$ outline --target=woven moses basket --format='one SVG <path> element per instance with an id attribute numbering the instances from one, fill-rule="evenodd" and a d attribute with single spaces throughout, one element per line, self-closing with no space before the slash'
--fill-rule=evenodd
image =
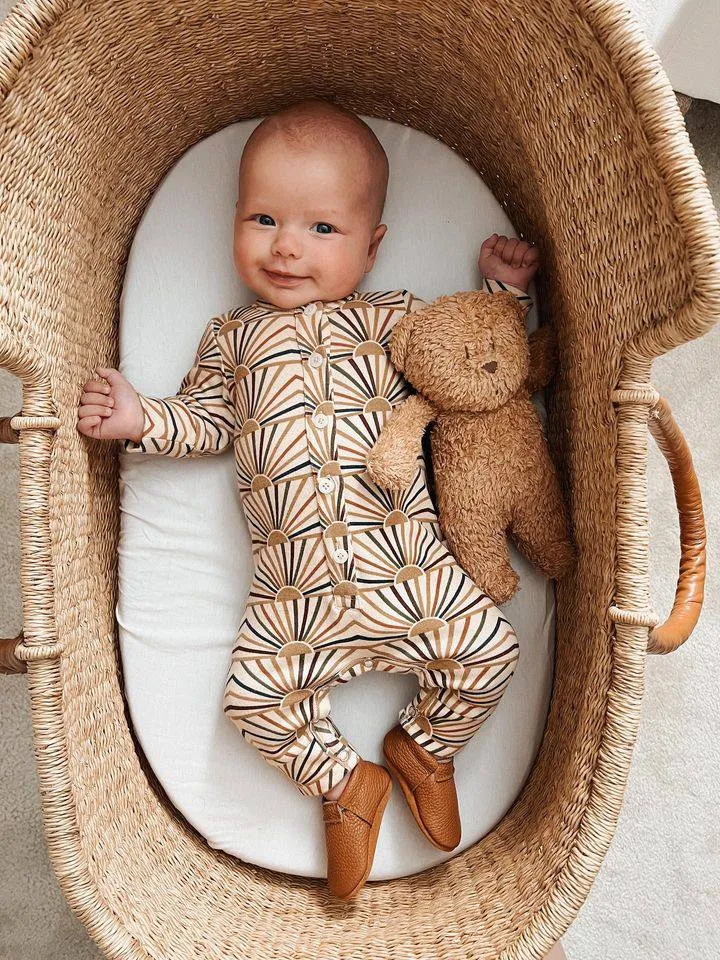
<path id="1" fill-rule="evenodd" d="M 703 527 L 691 459 L 650 381 L 652 359 L 707 330 L 720 310 L 720 243 L 715 212 L 670 86 L 655 55 L 627 11 L 598 0 L 490 0 L 478 5 L 459 0 L 269 0 L 261 4 L 188 0 L 25 0 L 0 27 L 0 364 L 23 381 L 23 414 L 2 421 L 3 440 L 19 440 L 24 635 L 2 643 L 6 671 L 28 671 L 48 849 L 67 900 L 109 958 L 414 958 L 541 958 L 564 933 L 586 897 L 615 830 L 638 725 L 646 651 L 670 651 L 686 638 L 702 599 Z M 557 585 L 556 673 L 550 715 L 533 771 L 513 807 L 492 832 L 467 851 L 414 877 L 369 884 L 353 904 L 331 900 L 323 881 L 279 875 L 211 849 L 170 805 L 134 742 L 125 708 L 114 618 L 119 520 L 117 450 L 81 437 L 76 428 L 78 391 L 97 363 L 117 365 L 119 299 L 128 249 L 145 206 L 166 172 L 189 147 L 220 128 L 306 96 L 331 98 L 359 113 L 406 123 L 450 145 L 470 162 L 504 205 L 519 235 L 538 243 L 545 269 L 537 284 L 540 309 L 557 329 L 561 364 L 550 399 L 550 443 L 564 478 L 580 560 L 572 575 Z M 674 613 L 661 628 L 650 608 L 645 476 L 649 423 L 674 469 L 684 551 Z"/>

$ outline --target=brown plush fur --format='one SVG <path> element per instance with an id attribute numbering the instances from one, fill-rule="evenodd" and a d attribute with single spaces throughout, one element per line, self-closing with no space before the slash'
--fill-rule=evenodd
<path id="1" fill-rule="evenodd" d="M 510 532 L 519 549 L 547 576 L 555 579 L 566 573 L 574 558 L 558 478 L 529 392 L 547 384 L 554 366 L 554 342 L 547 328 L 539 331 L 528 344 L 522 307 L 510 292 L 487 293 L 474 291 L 442 297 L 425 307 L 400 319 L 391 338 L 391 358 L 418 392 L 394 412 L 368 457 L 368 471 L 378 484 L 394 489 L 406 487 L 413 477 L 425 427 L 435 420 L 431 441 L 440 522 L 449 546 L 461 565 L 496 603 L 507 602 L 517 589 L 518 578 L 509 561 L 506 532 Z"/>

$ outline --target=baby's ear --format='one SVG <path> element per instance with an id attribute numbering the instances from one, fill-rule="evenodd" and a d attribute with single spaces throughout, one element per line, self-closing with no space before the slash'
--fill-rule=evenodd
<path id="1" fill-rule="evenodd" d="M 390 357 L 395 367 L 401 372 L 405 372 L 405 364 L 411 335 L 415 320 L 415 313 L 407 313 L 397 322 L 393 330 L 390 341 Z"/>

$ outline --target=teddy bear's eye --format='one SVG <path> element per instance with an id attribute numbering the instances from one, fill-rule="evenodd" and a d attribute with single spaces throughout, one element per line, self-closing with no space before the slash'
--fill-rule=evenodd
<path id="1" fill-rule="evenodd" d="M 464 347 L 465 354 L 467 359 L 470 359 L 471 355 L 470 352 L 470 348 L 468 344 L 465 344 Z"/>

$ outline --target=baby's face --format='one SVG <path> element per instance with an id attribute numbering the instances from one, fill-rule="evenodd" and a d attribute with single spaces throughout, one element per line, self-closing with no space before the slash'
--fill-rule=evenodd
<path id="1" fill-rule="evenodd" d="M 352 156 L 349 151 L 301 150 L 291 149 L 279 138 L 270 140 L 244 160 L 241 170 L 234 228 L 234 263 L 240 278 L 258 296 L 286 310 L 316 300 L 336 300 L 353 293 L 362 277 L 373 265 L 379 243 L 386 230 L 385 225 L 374 222 L 373 204 L 368 202 L 366 182 L 360 159 Z"/>

